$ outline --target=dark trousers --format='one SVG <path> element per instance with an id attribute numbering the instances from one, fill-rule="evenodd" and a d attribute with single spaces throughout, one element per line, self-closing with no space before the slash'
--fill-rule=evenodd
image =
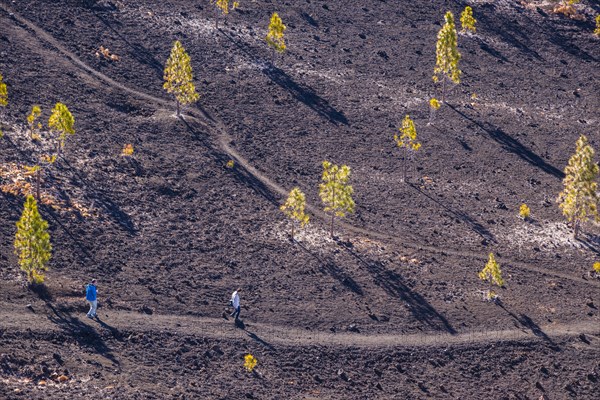
<path id="1" fill-rule="evenodd" d="M 239 318 L 240 311 L 241 307 L 237 307 L 236 309 L 235 307 L 233 314 L 232 312 L 231 316 L 234 316 L 236 320 Z"/>

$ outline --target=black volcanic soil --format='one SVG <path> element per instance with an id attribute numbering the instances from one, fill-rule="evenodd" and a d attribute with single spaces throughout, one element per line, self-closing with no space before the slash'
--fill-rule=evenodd
<path id="1" fill-rule="evenodd" d="M 45 121 L 54 102 L 63 101 L 75 115 L 77 135 L 69 138 L 62 158 L 45 174 L 44 191 L 62 203 L 62 207 L 41 206 L 41 214 L 49 221 L 54 251 L 44 291 L 27 290 L 11 247 L 23 197 L 2 193 L 0 207 L 0 393 L 7 398 L 249 398 L 540 399 L 595 399 L 600 391 L 600 280 L 590 273 L 593 262 L 600 261 L 600 226 L 588 224 L 580 240 L 574 240 L 555 203 L 565 166 L 581 133 L 600 152 L 600 40 L 592 34 L 599 7 L 588 0 L 579 6 L 584 22 L 511 1 L 444 2 L 440 1 L 245 1 L 214 29 L 214 6 L 207 1 L 0 1 L 0 70 L 9 89 L 10 106 L 0 111 L 6 137 L 0 140 L 0 162 L 32 165 L 40 148 L 28 139 L 24 120 L 33 103 L 42 105 Z M 478 22 L 476 34 L 460 34 L 462 82 L 447 93 L 447 101 L 430 122 L 428 99 L 442 96 L 431 81 L 436 36 L 447 8 L 457 14 L 470 2 Z M 336 238 L 331 240 L 317 191 L 324 159 L 351 166 L 357 211 L 343 222 L 336 221 Z M 162 89 L 162 69 L 174 40 L 179 39 L 191 56 L 200 102 L 176 119 L 172 100 Z M 279 206 L 286 192 L 299 185 L 310 203 L 311 223 L 293 242 Z M 402 155 L 391 139 L 406 113 L 414 119 L 421 142 L 408 183 L 401 182 Z M 481 300 L 487 286 L 476 277 L 491 251 L 497 255 L 506 281 L 498 304 Z M 286 26 L 287 53 L 274 59 L 264 42 L 269 15 L 278 10 Z M 100 321 L 86 320 L 83 286 L 91 276 L 99 279 Z M 243 325 L 235 326 L 225 312 L 231 291 L 241 286 Z M 243 356 L 251 352 L 259 361 L 254 373 L 243 371 Z M 517 215 L 521 202 L 530 205 L 533 220 L 524 222 Z M 120 57 L 117 62 L 94 55 L 101 45 Z M 127 142 L 135 147 L 131 160 L 119 155 Z M 63 384 L 49 379 L 53 372 L 70 378 Z"/>

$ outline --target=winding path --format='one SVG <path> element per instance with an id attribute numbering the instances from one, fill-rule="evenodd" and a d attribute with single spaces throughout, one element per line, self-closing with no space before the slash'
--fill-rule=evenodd
<path id="1" fill-rule="evenodd" d="M 131 88 L 90 67 L 65 47 L 50 34 L 30 21 L 20 15 L 5 4 L 0 4 L 0 9 L 4 10 L 15 21 L 41 41 L 54 48 L 80 68 L 107 85 L 125 92 L 141 99 L 172 109 L 173 102 Z M 211 117 L 202 110 L 198 109 L 190 111 L 196 116 L 185 116 L 186 119 L 194 120 L 213 132 L 217 139 L 219 147 L 256 179 L 274 192 L 286 198 L 288 191 L 251 165 L 238 151 L 230 146 L 232 139 L 224 125 Z M 347 231 L 420 251 L 461 257 L 483 261 L 487 261 L 487 255 L 482 252 L 444 248 L 422 244 L 417 241 L 406 238 L 400 239 L 390 235 L 362 228 L 340 221 L 338 225 Z M 600 288 L 600 280 L 589 280 L 558 271 L 553 271 L 542 268 L 520 261 L 502 257 L 503 261 L 514 267 L 548 276 L 561 278 Z M 326 222 L 329 218 L 325 213 L 315 206 L 307 204 L 306 208 L 314 215 Z"/>
<path id="2" fill-rule="evenodd" d="M 462 332 L 457 334 L 441 333 L 393 334 L 371 334 L 344 332 L 336 333 L 321 331 L 311 331 L 262 323 L 247 322 L 244 329 L 235 326 L 234 321 L 215 318 L 158 314 L 148 315 L 134 312 L 110 310 L 100 312 L 101 321 L 86 319 L 84 312 L 75 317 L 69 314 L 45 312 L 36 309 L 35 313 L 28 310 L 7 312 L 11 307 L 0 307 L 0 332 L 39 332 L 43 333 L 67 331 L 76 333 L 90 328 L 105 331 L 114 336 L 135 333 L 155 333 L 168 332 L 184 336 L 194 336 L 224 339 L 253 340 L 265 347 L 274 349 L 278 346 L 316 346 L 373 348 L 388 347 L 445 347 L 450 345 L 530 340 L 544 340 L 551 343 L 553 338 L 578 336 L 582 334 L 593 335 L 600 335 L 600 324 L 596 321 L 569 323 L 557 323 L 531 328 L 527 328 Z M 600 350 L 600 339 L 591 339 L 590 349 Z"/>

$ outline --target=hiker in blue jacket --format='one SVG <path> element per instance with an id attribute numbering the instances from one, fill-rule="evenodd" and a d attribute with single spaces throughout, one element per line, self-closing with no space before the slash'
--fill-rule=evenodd
<path id="1" fill-rule="evenodd" d="M 90 305 L 90 309 L 88 313 L 87 312 L 87 317 L 91 319 L 97 316 L 96 312 L 97 306 L 97 295 L 96 280 L 92 279 L 90 283 L 86 286 L 86 299 Z"/>

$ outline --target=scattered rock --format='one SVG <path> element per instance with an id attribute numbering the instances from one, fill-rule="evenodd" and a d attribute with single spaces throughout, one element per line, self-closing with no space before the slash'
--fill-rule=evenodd
<path id="1" fill-rule="evenodd" d="M 140 312 L 142 312 L 146 314 L 151 315 L 153 314 L 153 309 L 150 307 L 146 305 L 145 304 L 142 308 L 141 306 Z"/>
<path id="2" fill-rule="evenodd" d="M 345 381 L 349 381 L 349 378 L 343 369 L 339 369 L 337 372 L 338 377 L 343 380 Z"/>
<path id="3" fill-rule="evenodd" d="M 31 311 L 34 312 L 34 310 L 32 304 L 27 304 L 26 307 L 27 308 Z"/>
<path id="4" fill-rule="evenodd" d="M 352 324 L 348 326 L 347 330 L 351 332 L 359 333 L 360 331 L 356 325 L 354 324 Z"/>
<path id="5" fill-rule="evenodd" d="M 38 382 L 38 385 L 43 386 L 44 386 L 48 383 L 44 380 L 42 380 Z"/>
<path id="6" fill-rule="evenodd" d="M 583 333 L 579 335 L 580 340 L 585 343 L 588 344 L 590 344 L 590 341 L 589 340 L 584 333 Z"/>
<path id="7" fill-rule="evenodd" d="M 318 375 L 315 374 L 313 377 L 313 378 L 316 382 L 321 383 L 323 382 L 322 378 Z"/>

